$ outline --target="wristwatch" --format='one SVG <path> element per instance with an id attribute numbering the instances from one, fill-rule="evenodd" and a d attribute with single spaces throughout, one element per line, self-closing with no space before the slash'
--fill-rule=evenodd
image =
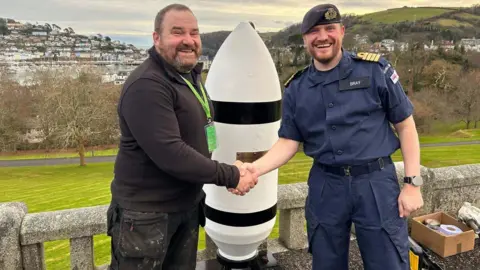
<path id="1" fill-rule="evenodd" d="M 404 183 L 408 184 L 412 184 L 414 186 L 418 187 L 423 185 L 423 180 L 421 176 L 413 176 L 409 177 L 404 177 Z"/>

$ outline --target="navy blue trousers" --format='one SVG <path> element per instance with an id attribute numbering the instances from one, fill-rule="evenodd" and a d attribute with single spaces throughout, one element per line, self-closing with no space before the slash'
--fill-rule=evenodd
<path id="1" fill-rule="evenodd" d="M 309 189 L 306 202 L 305 213 L 309 246 L 309 251 L 313 257 L 313 270 L 348 270 L 349 244 L 352 221 L 355 225 L 356 235 L 365 270 L 409 270 L 409 249 L 407 219 L 399 217 L 398 200 L 400 188 L 393 164 L 386 164 L 382 170 L 359 176 L 341 176 L 325 172 L 318 166 L 314 165 L 311 170 L 308 181 Z"/>

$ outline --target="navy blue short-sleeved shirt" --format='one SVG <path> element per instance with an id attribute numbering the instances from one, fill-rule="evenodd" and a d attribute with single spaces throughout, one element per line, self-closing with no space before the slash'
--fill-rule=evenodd
<path id="1" fill-rule="evenodd" d="M 280 137 L 296 140 L 303 143 L 305 153 L 319 163 L 333 165 L 355 165 L 370 161 L 377 158 L 392 155 L 400 146 L 400 142 L 391 125 L 403 121 L 413 113 L 413 105 L 406 95 L 395 70 L 386 59 L 376 54 L 364 54 L 363 57 L 347 51 L 343 51 L 343 57 L 335 68 L 327 72 L 320 72 L 314 67 L 313 63 L 297 74 L 286 85 L 282 104 L 282 122 L 278 133 Z"/>

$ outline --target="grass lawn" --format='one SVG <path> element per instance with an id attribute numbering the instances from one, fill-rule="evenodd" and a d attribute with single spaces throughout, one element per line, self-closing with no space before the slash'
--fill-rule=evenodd
<path id="1" fill-rule="evenodd" d="M 421 164 L 426 167 L 433 168 L 441 167 L 454 166 L 468 164 L 480 163 L 480 145 L 461 145 L 459 146 L 429 147 L 421 148 Z M 393 156 L 394 161 L 401 161 L 402 159 L 400 151 L 397 151 Z"/>
<path id="2" fill-rule="evenodd" d="M 108 204 L 110 200 L 110 183 L 112 179 L 113 163 L 97 163 L 82 167 L 75 165 L 67 165 L 39 167 L 0 168 L 0 202 L 21 201 L 27 204 L 29 213 L 95 206 Z M 68 268 L 70 259 L 69 244 L 67 239 L 45 243 L 45 255 L 48 269 L 63 269 Z M 311 165 L 311 160 L 299 153 L 289 164 L 280 170 L 280 183 L 284 184 L 304 181 Z M 108 264 L 110 257 L 109 238 L 105 235 L 94 236 L 95 261 L 96 265 Z M 205 244 L 202 230 L 198 249 L 203 249 Z M 278 223 L 272 233 L 271 237 L 278 238 Z"/>
<path id="3" fill-rule="evenodd" d="M 472 27 L 471 23 L 463 22 L 453 19 L 439 19 L 434 22 L 442 26 L 449 27 L 458 27 L 463 26 L 468 27 Z"/>
<path id="4" fill-rule="evenodd" d="M 431 143 L 452 142 L 480 140 L 480 129 L 462 129 L 465 124 L 459 123 L 453 125 L 440 126 L 436 127 L 437 131 L 435 135 L 419 135 L 420 144 Z M 37 153 L 27 152 L 26 153 L 20 152 L 15 154 L 11 153 L 0 153 L 0 160 L 11 160 L 34 159 L 57 158 L 70 158 L 74 157 L 78 158 L 78 154 L 71 150 L 63 150 L 61 151 L 47 153 L 35 152 Z M 86 151 L 86 157 L 99 156 L 109 156 L 116 155 L 118 150 L 115 146 L 113 148 L 97 150 L 92 150 Z"/>
<path id="5" fill-rule="evenodd" d="M 362 15 L 362 19 L 370 21 L 381 23 L 390 24 L 403 21 L 411 21 L 429 18 L 449 12 L 453 11 L 451 9 L 437 8 L 430 8 L 420 7 L 418 8 L 400 8 L 390 9 L 378 12 L 370 13 L 363 16 Z"/>
<path id="6" fill-rule="evenodd" d="M 480 129 L 471 129 L 465 130 L 461 129 L 453 132 L 443 132 L 442 134 L 432 135 L 423 135 L 419 136 L 419 139 L 421 144 L 432 143 L 455 142 L 466 141 L 471 141 L 480 140 Z"/>
<path id="7" fill-rule="evenodd" d="M 480 20 L 480 16 L 468 13 L 461 13 L 455 16 L 456 18 L 457 16 L 461 18 L 473 20 Z"/>
<path id="8" fill-rule="evenodd" d="M 0 202 L 21 201 L 26 203 L 30 213 L 85 207 L 108 204 L 110 199 L 109 185 L 112 178 L 113 163 L 96 163 L 81 167 L 74 165 L 68 165 L 41 167 L 0 168 Z M 480 145 L 466 145 L 453 147 L 434 147 L 422 148 L 422 165 L 429 167 L 449 166 L 472 163 L 480 163 Z M 305 181 L 312 162 L 311 159 L 300 153 L 285 166 L 280 169 L 280 184 L 286 184 Z M 62 240 L 45 243 L 45 252 L 48 269 L 66 269 L 69 264 L 69 244 L 67 240 Z M 95 264 L 100 265 L 108 263 L 110 256 L 109 238 L 105 235 L 94 236 L 95 246 Z M 278 238 L 278 220 L 270 237 Z M 401 161 L 401 155 L 399 151 L 393 156 L 395 161 Z M 204 249 L 204 239 L 202 236 L 199 242 L 199 249 Z"/>

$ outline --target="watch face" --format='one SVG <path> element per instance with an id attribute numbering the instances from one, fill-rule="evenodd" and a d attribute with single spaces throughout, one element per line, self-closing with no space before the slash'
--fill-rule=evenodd
<path id="1" fill-rule="evenodd" d="M 423 180 L 421 176 L 415 176 L 411 177 L 405 177 L 404 180 L 405 183 L 411 184 L 415 186 L 419 186 L 423 185 Z"/>
<path id="2" fill-rule="evenodd" d="M 413 177 L 412 182 L 415 186 L 421 186 L 423 184 L 423 180 L 421 176 L 417 176 L 419 177 Z"/>

